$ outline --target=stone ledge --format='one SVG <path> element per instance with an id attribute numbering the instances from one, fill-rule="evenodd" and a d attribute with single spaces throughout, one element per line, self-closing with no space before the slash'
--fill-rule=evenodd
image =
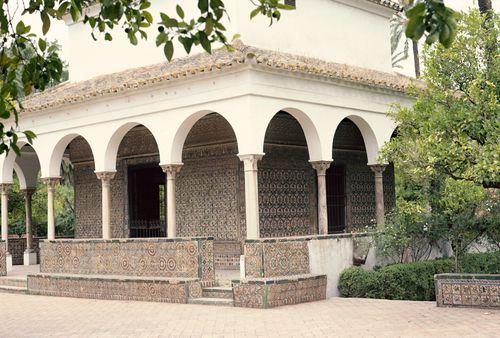
<path id="1" fill-rule="evenodd" d="M 322 275 L 316 274 L 300 274 L 302 275 L 280 276 L 276 277 L 260 278 L 248 278 L 241 280 L 233 280 L 232 283 L 249 284 L 259 284 L 263 285 L 276 284 L 280 284 L 299 281 L 319 279 L 326 278 L 326 275 L 320 274 Z"/>
<path id="2" fill-rule="evenodd" d="M 210 236 L 208 237 L 187 237 L 165 238 L 160 237 L 156 238 L 127 238 L 105 239 L 60 239 L 50 240 L 46 239 L 40 241 L 42 242 L 47 243 L 136 243 L 136 242 L 140 243 L 144 242 L 145 243 L 172 242 L 184 242 L 191 241 L 208 240 L 212 240 L 215 238 Z"/>
<path id="3" fill-rule="evenodd" d="M 72 274 L 50 273 L 41 273 L 33 275 L 29 275 L 26 277 L 39 277 L 44 278 L 63 279 L 86 280 L 104 280 L 120 282 L 135 281 L 154 282 L 158 283 L 177 284 L 182 284 L 201 281 L 197 278 L 188 278 L 166 277 L 159 277 L 137 276 L 113 275 L 84 275 Z"/>
<path id="4" fill-rule="evenodd" d="M 474 281 L 487 280 L 496 281 L 500 281 L 500 274 L 478 274 L 456 273 L 444 273 L 442 274 L 436 274 L 434 277 L 435 280 L 448 280 L 452 279 Z"/>
<path id="5" fill-rule="evenodd" d="M 366 237 L 373 236 L 373 233 L 340 233 L 338 234 L 320 235 L 302 236 L 282 237 L 270 238 L 248 239 L 245 240 L 245 243 L 270 243 L 291 242 L 298 242 L 315 240 L 338 239 L 349 238 Z"/>

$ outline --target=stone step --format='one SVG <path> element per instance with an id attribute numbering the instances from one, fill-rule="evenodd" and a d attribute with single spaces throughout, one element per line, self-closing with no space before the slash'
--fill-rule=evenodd
<path id="1" fill-rule="evenodd" d="M 25 287 L 7 286 L 5 285 L 0 285 L 0 293 L 6 293 L 23 294 L 27 294 L 27 288 Z"/>
<path id="2" fill-rule="evenodd" d="M 209 287 L 203 288 L 203 290 L 202 294 L 204 298 L 216 298 L 233 299 L 233 288 L 231 287 L 226 287 L 218 286 L 216 287 Z"/>
<path id="3" fill-rule="evenodd" d="M 25 278 L 15 278 L 3 277 L 1 278 L 0 279 L 0 286 L 22 287 L 25 288 L 27 287 L 27 279 Z"/>
<path id="4" fill-rule="evenodd" d="M 234 306 L 234 303 L 232 299 L 220 298 L 193 298 L 188 300 L 189 305 L 190 304 L 206 305 L 221 306 L 230 306 L 230 307 Z"/>

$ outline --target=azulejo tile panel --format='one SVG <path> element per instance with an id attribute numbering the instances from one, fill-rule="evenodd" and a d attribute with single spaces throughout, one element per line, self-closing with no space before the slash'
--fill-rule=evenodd
<path id="1" fill-rule="evenodd" d="M 248 241 L 245 244 L 245 259 L 246 277 L 267 277 L 286 276 L 306 274 L 310 272 L 309 265 L 309 257 L 307 243 L 306 241 L 282 241 L 264 240 L 261 242 L 256 241 L 252 242 Z"/>
<path id="2" fill-rule="evenodd" d="M 436 284 L 436 300 L 438 306 L 454 306 L 500 308 L 500 275 L 470 275 L 448 274 L 443 274 L 435 276 Z"/>
<path id="3" fill-rule="evenodd" d="M 40 274 L 28 277 L 28 289 L 30 294 L 40 295 L 96 299 L 121 300 L 148 301 L 176 303 L 186 303 L 189 297 L 198 297 L 201 292 L 201 287 L 200 282 L 195 281 L 175 282 L 152 280 L 137 278 L 124 279 L 104 278 L 95 278 L 68 276 L 53 276 L 45 274 Z"/>
<path id="4" fill-rule="evenodd" d="M 213 256 L 213 240 L 209 238 L 190 238 L 182 239 L 147 239 L 93 240 L 65 240 L 45 241 L 41 243 L 41 273 L 56 273 L 86 275 L 112 275 L 161 277 L 214 279 Z"/>
<path id="5" fill-rule="evenodd" d="M 281 306 L 321 300 L 326 299 L 326 290 L 327 280 L 325 275 L 309 275 L 305 275 L 263 279 L 264 278 L 250 280 L 237 284 L 233 287 L 234 293 L 234 305 L 240 307 L 263 308 L 271 308 Z"/>
<path id="6" fill-rule="evenodd" d="M 4 241 L 0 241 L 0 276 L 6 276 L 7 274 L 7 266 L 6 257 L 6 245 Z"/>

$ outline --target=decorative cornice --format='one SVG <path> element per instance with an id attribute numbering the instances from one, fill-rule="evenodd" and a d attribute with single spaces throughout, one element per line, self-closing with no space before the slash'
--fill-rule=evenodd
<path id="1" fill-rule="evenodd" d="M 41 178 L 42 182 L 47 185 L 48 188 L 53 189 L 54 189 L 57 184 L 60 180 L 60 177 L 44 177 L 46 178 Z"/>
<path id="2" fill-rule="evenodd" d="M 0 193 L 4 194 L 8 194 L 11 191 L 12 187 L 12 183 L 1 183 L 0 186 Z"/>
<path id="3" fill-rule="evenodd" d="M 167 179 L 175 179 L 178 172 L 180 172 L 181 169 L 183 165 L 183 163 L 178 163 L 174 164 L 167 164 L 159 165 L 167 176 Z"/>
<path id="4" fill-rule="evenodd" d="M 344 81 L 376 88 L 405 93 L 412 84 L 422 87 L 422 83 L 414 79 L 393 73 L 389 73 L 297 55 L 258 48 L 246 45 L 239 41 L 232 43 L 236 51 L 230 52 L 224 49 L 213 50 L 212 54 L 202 53 L 176 59 L 170 62 L 165 62 L 143 67 L 130 69 L 116 73 L 98 76 L 91 79 L 75 83 L 66 82 L 30 96 L 23 102 L 24 112 L 31 112 L 58 108 L 67 105 L 90 101 L 109 96 L 189 78 L 233 69 L 239 66 L 258 67 L 263 69 L 278 70 L 295 74 L 310 75 L 324 79 Z"/>
<path id="5" fill-rule="evenodd" d="M 382 175 L 387 166 L 386 164 L 371 164 L 373 165 L 369 165 L 370 169 L 377 175 Z"/>

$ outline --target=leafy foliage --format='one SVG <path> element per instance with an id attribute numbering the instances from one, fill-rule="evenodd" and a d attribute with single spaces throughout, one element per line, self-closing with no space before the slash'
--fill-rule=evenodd
<path id="1" fill-rule="evenodd" d="M 379 242 L 382 252 L 400 262 L 406 253 L 412 256 L 412 260 L 425 259 L 425 252 L 440 239 L 451 243 L 457 257 L 465 253 L 472 243 L 485 239 L 494 244 L 498 242 L 500 230 L 498 189 L 500 176 L 500 125 L 499 84 L 500 60 L 491 56 L 495 49 L 499 31 L 497 14 L 481 15 L 477 10 L 461 16 L 455 42 L 449 49 L 436 45 L 426 49 L 424 55 L 425 71 L 423 77 L 427 84 L 426 89 L 415 91 L 416 101 L 412 107 L 399 107 L 390 115 L 398 124 L 397 134 L 385 148 L 383 157 L 385 161 L 394 163 L 397 175 L 397 198 L 396 209 L 388 217 L 386 233 L 382 234 Z"/>
<path id="2" fill-rule="evenodd" d="M 500 270 L 500 251 L 490 253 L 484 253 L 466 254 L 460 262 L 460 269 L 456 269 L 453 259 L 440 259 L 429 261 L 389 265 L 378 269 L 368 270 L 358 267 L 352 267 L 345 270 L 341 273 L 338 286 L 341 296 L 346 297 L 390 299 L 407 300 L 430 301 L 435 300 L 434 274 L 459 272 L 474 273 L 483 273 L 498 274 Z"/>

